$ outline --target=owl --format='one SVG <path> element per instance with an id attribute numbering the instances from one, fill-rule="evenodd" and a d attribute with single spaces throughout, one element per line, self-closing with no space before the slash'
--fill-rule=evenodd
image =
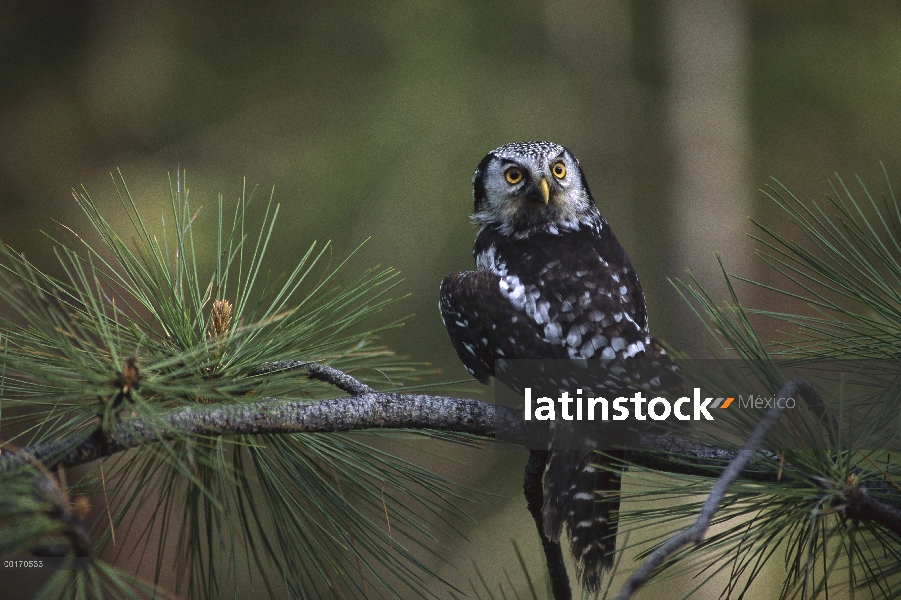
<path id="1" fill-rule="evenodd" d="M 669 360 L 660 344 L 649 333 L 644 295 L 631 260 L 599 212 L 577 159 L 564 147 L 554 143 L 537 141 L 506 144 L 488 153 L 479 164 L 473 176 L 474 213 L 471 218 L 478 230 L 473 252 L 477 270 L 450 274 L 441 282 L 439 307 L 450 339 L 465 368 L 482 383 L 488 383 L 499 359 L 598 359 L 607 363 L 637 358 L 654 359 L 655 364 Z M 618 469 L 602 467 L 611 458 L 594 452 L 600 441 L 589 437 L 576 446 L 554 442 L 572 434 L 566 422 L 557 422 L 552 430 L 543 477 L 543 532 L 552 541 L 558 541 L 565 524 L 581 585 L 591 592 L 599 588 L 602 570 L 612 567 L 620 486 Z"/>

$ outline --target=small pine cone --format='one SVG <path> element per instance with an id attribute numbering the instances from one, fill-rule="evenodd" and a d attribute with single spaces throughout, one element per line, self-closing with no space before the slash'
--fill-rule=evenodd
<path id="1" fill-rule="evenodd" d="M 229 300 L 216 300 L 213 304 L 211 310 L 209 329 L 209 339 L 216 339 L 222 337 L 227 333 L 231 323 L 233 307 Z"/>

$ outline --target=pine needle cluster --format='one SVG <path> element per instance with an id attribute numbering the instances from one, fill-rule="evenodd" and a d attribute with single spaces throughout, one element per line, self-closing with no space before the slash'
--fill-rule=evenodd
<path id="1" fill-rule="evenodd" d="M 90 431 L 101 440 L 116 422 L 138 415 L 153 429 L 166 411 L 199 404 L 255 402 L 267 398 L 314 400 L 342 393 L 308 377 L 302 369 L 274 368 L 281 364 L 323 363 L 348 371 L 375 387 L 410 388 L 427 372 L 421 365 L 403 360 L 373 342 L 380 331 L 400 323 L 371 326 L 371 318 L 390 302 L 399 280 L 393 269 L 369 269 L 351 277 L 348 258 L 331 266 L 331 247 L 308 246 L 288 273 L 273 273 L 266 261 L 280 207 L 271 198 L 261 202 L 246 194 L 230 209 L 220 196 L 212 210 L 193 208 L 181 173 L 170 184 L 170 209 L 159 232 L 153 232 L 121 176 L 113 182 L 130 231 L 115 230 L 85 189 L 73 195 L 92 226 L 84 236 L 71 227 L 48 239 L 56 250 L 61 276 L 53 276 L 7 246 L 0 247 L 0 299 L 10 310 L 0 324 L 0 414 L 6 448 L 13 449 L 49 440 L 73 439 Z M 3 474 L 0 483 L 0 554 L 54 545 L 61 554 L 94 556 L 88 571 L 59 571 L 42 593 L 45 597 L 142 597 L 161 593 L 158 582 L 191 599 L 262 595 L 299 598 L 430 595 L 434 576 L 410 549 L 437 543 L 429 518 L 466 519 L 457 505 L 468 494 L 442 477 L 392 454 L 375 434 L 314 434 L 203 436 L 169 434 L 170 442 L 151 444 L 99 461 L 67 486 L 34 467 Z M 73 545 L 73 523 L 91 523 L 88 548 Z M 140 578 L 108 566 L 100 557 L 138 565 Z M 61 518 L 87 503 L 92 507 L 91 518 Z M 37 492 L 40 485 L 59 491 L 55 495 Z"/>

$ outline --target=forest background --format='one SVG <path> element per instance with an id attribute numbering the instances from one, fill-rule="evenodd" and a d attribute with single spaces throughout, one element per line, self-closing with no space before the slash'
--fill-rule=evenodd
<path id="1" fill-rule="evenodd" d="M 443 330 L 437 309 L 437 286 L 444 274 L 472 266 L 471 173 L 485 152 L 509 140 L 548 139 L 565 145 L 580 159 L 599 207 L 634 260 L 648 299 L 652 333 L 696 355 L 705 352 L 696 321 L 668 281 L 690 269 L 721 298 L 726 297 L 713 251 L 722 251 L 728 269 L 755 279 L 769 276 L 754 257 L 748 215 L 779 231 L 785 224 L 759 189 L 774 177 L 802 198 L 820 199 L 836 171 L 850 180 L 859 173 L 877 195 L 884 189 L 879 161 L 897 183 L 901 174 L 901 4 L 890 2 L 665 1 L 471 2 L 397 0 L 383 3 L 193 2 L 0 2 L 0 239 L 52 272 L 53 248 L 38 230 L 88 229 L 70 191 L 83 185 L 114 224 L 122 218 L 109 174 L 119 168 L 147 221 L 158 224 L 169 203 L 167 174 L 185 169 L 193 203 L 212 218 L 218 193 L 235 202 L 245 184 L 267 197 L 273 185 L 282 209 L 269 253 L 272 270 L 287 270 L 313 240 L 332 241 L 336 261 L 369 239 L 353 263 L 361 269 L 380 263 L 400 269 L 408 298 L 386 309 L 383 322 L 411 315 L 404 326 L 384 333 L 380 341 L 399 353 L 441 369 L 435 381 L 467 378 Z M 515 538 L 535 567 L 542 561 L 520 491 L 524 450 L 499 447 L 488 453 L 454 448 L 450 461 L 433 457 L 449 450 L 424 447 L 422 461 L 459 482 L 500 496 L 466 508 L 476 521 L 463 537 L 448 536 L 445 556 L 455 567 L 432 566 L 458 584 L 474 577 L 470 561 L 478 560 L 488 572 L 511 557 L 510 539 Z M 771 299 L 740 285 L 745 304 L 772 308 Z"/>

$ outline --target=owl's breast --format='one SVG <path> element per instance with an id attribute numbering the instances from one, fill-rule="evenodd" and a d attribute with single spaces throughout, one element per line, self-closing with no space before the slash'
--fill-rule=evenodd
<path id="1" fill-rule="evenodd" d="M 627 358 L 643 353 L 647 337 L 644 299 L 630 264 L 614 264 L 602 254 L 603 246 L 589 230 L 565 236 L 535 236 L 525 241 L 496 234 L 480 235 L 477 243 L 476 262 L 478 269 L 496 274 L 498 300 L 507 304 L 507 309 L 500 312 L 504 322 L 492 324 L 497 332 L 517 331 L 516 338 L 530 337 L 542 347 L 555 350 L 540 357 L 575 358 Z M 537 358 L 531 353 L 524 358 Z"/>

